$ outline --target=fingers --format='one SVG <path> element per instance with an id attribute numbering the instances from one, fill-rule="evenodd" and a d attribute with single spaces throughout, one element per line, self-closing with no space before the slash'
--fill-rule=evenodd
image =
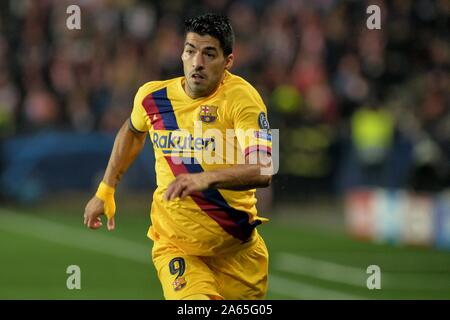
<path id="1" fill-rule="evenodd" d="M 107 229 L 110 231 L 114 230 L 115 228 L 115 220 L 113 216 L 112 218 L 108 219 L 107 225 Z"/>
<path id="2" fill-rule="evenodd" d="M 93 197 L 88 203 L 86 206 L 84 214 L 84 225 L 89 228 L 92 229 L 99 229 L 102 225 L 102 223 L 100 217 L 103 213 L 103 202 L 100 200 Z"/>
<path id="3" fill-rule="evenodd" d="M 180 182 L 176 184 L 175 185 L 175 186 L 172 193 L 168 198 L 170 199 L 168 200 L 174 200 L 175 198 L 180 197 L 183 191 L 186 187 L 185 183 L 184 182 Z"/>
<path id="4" fill-rule="evenodd" d="M 178 186 L 180 180 L 179 175 L 168 187 L 164 195 L 164 199 L 167 201 L 169 201 L 173 199 L 174 198 L 173 195 L 175 190 Z"/>
<path id="5" fill-rule="evenodd" d="M 167 201 L 169 200 L 169 198 L 171 195 L 175 186 L 175 184 L 176 180 L 170 184 L 164 195 L 164 200 Z"/>
<path id="6" fill-rule="evenodd" d="M 94 221 L 92 227 L 90 228 L 95 229 L 99 229 L 102 225 L 102 223 L 99 217 L 97 220 L 98 221 Z"/>
<path id="7" fill-rule="evenodd" d="M 180 195 L 180 198 L 183 199 L 189 195 L 193 192 L 196 191 L 192 189 L 191 186 L 187 185 L 189 186 L 185 186 L 187 187 L 183 189 Z"/>
<path id="8" fill-rule="evenodd" d="M 100 217 L 103 215 L 110 217 L 107 222 L 107 228 L 110 232 L 115 229 L 115 223 L 114 216 L 116 209 L 114 198 L 110 199 L 106 199 L 109 200 L 105 202 L 104 200 L 100 199 L 95 195 L 88 203 L 86 206 L 84 216 L 84 224 L 88 228 L 93 229 L 97 229 L 101 228 L 103 224 Z"/>
<path id="9" fill-rule="evenodd" d="M 166 201 L 170 201 L 178 197 L 181 197 L 184 191 L 188 188 L 190 182 L 186 180 L 181 177 L 177 178 L 171 185 L 170 184 L 164 196 Z"/>
<path id="10" fill-rule="evenodd" d="M 88 228 L 93 229 L 99 229 L 102 225 L 101 219 L 98 217 L 94 218 L 88 218 L 86 225 Z"/>
<path id="11" fill-rule="evenodd" d="M 101 221 L 100 217 L 90 218 L 89 218 L 85 216 L 84 223 L 88 228 L 93 229 L 98 229 L 102 227 L 103 225 L 102 221 Z M 113 216 L 111 219 L 108 219 L 107 224 L 107 228 L 110 232 L 111 231 L 115 229 L 115 220 Z"/>
<path id="12" fill-rule="evenodd" d="M 169 201 L 173 200 L 178 197 L 181 199 L 183 199 L 194 192 L 206 190 L 209 186 L 208 180 L 205 180 L 206 176 L 201 173 L 197 173 L 195 174 L 180 174 L 168 187 L 164 195 L 164 200 Z"/>

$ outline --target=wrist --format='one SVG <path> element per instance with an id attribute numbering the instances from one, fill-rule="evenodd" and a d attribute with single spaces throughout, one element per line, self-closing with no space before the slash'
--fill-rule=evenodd
<path id="1" fill-rule="evenodd" d="M 115 190 L 115 188 L 102 181 L 99 186 L 96 193 L 96 196 L 101 199 L 104 200 L 109 197 L 112 196 L 114 196 Z"/>
<path id="2" fill-rule="evenodd" d="M 219 182 L 217 179 L 217 175 L 212 171 L 206 171 L 201 173 L 204 184 L 205 185 L 207 189 L 212 188 L 214 188 L 217 183 Z"/>

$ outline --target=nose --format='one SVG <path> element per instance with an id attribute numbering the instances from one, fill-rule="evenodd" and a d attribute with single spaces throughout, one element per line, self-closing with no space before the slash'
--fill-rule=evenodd
<path id="1" fill-rule="evenodd" d="M 194 56 L 192 62 L 192 67 L 196 70 L 200 70 L 204 68 L 204 58 L 201 52 L 197 52 Z"/>

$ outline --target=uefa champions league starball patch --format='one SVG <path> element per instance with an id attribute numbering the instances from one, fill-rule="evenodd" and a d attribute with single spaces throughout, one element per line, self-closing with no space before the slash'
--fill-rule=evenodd
<path id="1" fill-rule="evenodd" d="M 270 129 L 269 122 L 268 122 L 266 114 L 263 112 L 262 111 L 259 115 L 258 119 L 259 127 L 262 129 L 268 130 Z"/>

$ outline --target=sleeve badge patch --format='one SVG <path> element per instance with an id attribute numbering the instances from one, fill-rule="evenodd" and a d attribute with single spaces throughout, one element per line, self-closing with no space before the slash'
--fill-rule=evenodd
<path id="1" fill-rule="evenodd" d="M 186 281 L 184 277 L 177 277 L 172 284 L 175 291 L 178 291 L 185 287 L 187 282 Z"/>
<path id="2" fill-rule="evenodd" d="M 259 127 L 262 129 L 268 130 L 270 129 L 269 122 L 268 122 L 266 114 L 263 112 L 261 112 L 258 117 Z"/>

